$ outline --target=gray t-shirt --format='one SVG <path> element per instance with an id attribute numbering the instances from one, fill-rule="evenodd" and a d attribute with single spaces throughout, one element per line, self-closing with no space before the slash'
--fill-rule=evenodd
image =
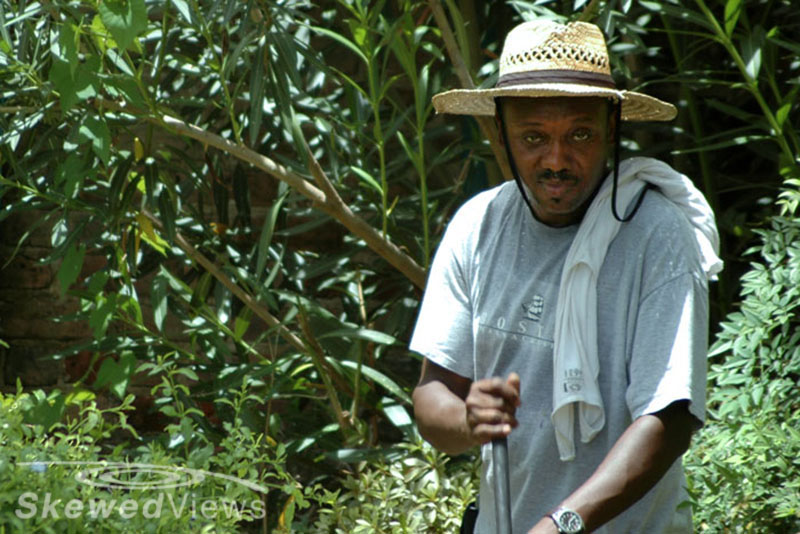
<path id="1" fill-rule="evenodd" d="M 521 405 L 517 411 L 519 426 L 509 435 L 510 473 L 514 533 L 524 533 L 582 484 L 595 470 L 626 428 L 639 416 L 654 413 L 679 400 L 689 400 L 691 413 L 701 421 L 705 419 L 705 391 L 708 318 L 707 286 L 692 228 L 679 209 L 657 191 L 650 191 L 633 220 L 624 224 L 610 245 L 597 282 L 599 385 L 606 411 L 606 425 L 589 444 L 576 439 L 576 459 L 565 463 L 559 459 L 551 417 L 552 406 L 554 318 L 562 267 L 578 225 L 556 228 L 541 224 L 532 217 L 512 181 L 473 197 L 455 214 L 436 253 L 410 348 L 437 364 L 471 380 L 517 372 L 521 378 Z M 692 533 L 682 466 L 679 460 L 644 498 L 597 532 L 610 534 L 641 533 Z M 477 534 L 494 533 L 494 507 L 490 445 L 482 447 L 482 469 Z"/>

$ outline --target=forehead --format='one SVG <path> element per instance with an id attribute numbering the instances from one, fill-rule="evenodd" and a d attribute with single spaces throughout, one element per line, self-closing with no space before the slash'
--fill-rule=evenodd
<path id="1" fill-rule="evenodd" d="M 561 121 L 597 122 L 605 121 L 608 116 L 608 100 L 596 97 L 554 97 L 536 98 L 512 97 L 503 99 L 502 106 L 506 120 L 513 122 L 548 122 L 556 120 Z"/>

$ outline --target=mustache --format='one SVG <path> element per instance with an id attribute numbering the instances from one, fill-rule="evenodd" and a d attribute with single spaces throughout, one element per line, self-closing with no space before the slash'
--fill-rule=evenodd
<path id="1" fill-rule="evenodd" d="M 536 178 L 539 180 L 548 180 L 577 181 L 578 177 L 566 170 L 554 171 L 550 169 L 545 169 L 536 174 Z"/>

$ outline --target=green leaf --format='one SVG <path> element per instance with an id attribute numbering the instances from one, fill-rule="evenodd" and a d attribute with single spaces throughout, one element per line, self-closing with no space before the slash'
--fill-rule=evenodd
<path id="1" fill-rule="evenodd" d="M 176 8 L 186 22 L 193 26 L 194 23 L 193 17 L 192 15 L 192 11 L 188 3 L 184 0 L 171 0 L 171 2 Z"/>
<path id="2" fill-rule="evenodd" d="M 267 45 L 265 41 L 257 50 L 253 58 L 253 67 L 251 71 L 250 84 L 249 137 L 250 145 L 255 148 L 256 143 L 258 139 L 263 116 L 264 82 L 264 64 L 266 60 Z"/>
<path id="3" fill-rule="evenodd" d="M 64 184 L 64 196 L 68 199 L 72 199 L 80 189 L 86 174 L 83 165 L 82 159 L 78 154 L 72 153 L 59 165 L 56 171 L 56 184 Z"/>
<path id="4" fill-rule="evenodd" d="M 54 57 L 52 63 L 49 73 L 49 78 L 59 95 L 62 113 L 70 110 L 78 100 L 77 95 L 76 84 L 71 73 L 69 64 L 66 62 Z"/>
<path id="5" fill-rule="evenodd" d="M 65 403 L 67 405 L 80 405 L 95 400 L 96 396 L 95 393 L 85 389 L 74 389 L 66 396 Z"/>
<path id="6" fill-rule="evenodd" d="M 393 425 L 402 431 L 408 440 L 413 442 L 419 438 L 418 432 L 406 408 L 395 401 L 394 399 L 384 398 L 382 403 L 384 414 Z"/>
<path id="7" fill-rule="evenodd" d="M 66 292 L 69 288 L 77 279 L 82 269 L 85 252 L 85 246 L 81 244 L 78 248 L 73 244 L 68 247 L 65 255 L 59 268 L 57 275 L 60 285 L 62 294 Z"/>
<path id="8" fill-rule="evenodd" d="M 133 42 L 136 37 L 147 28 L 147 16 L 145 0 L 102 0 L 98 5 L 98 11 L 104 26 L 112 36 L 119 47 L 126 50 Z"/>
<path id="9" fill-rule="evenodd" d="M 397 399 L 407 404 L 411 405 L 411 400 L 407 393 L 394 381 L 382 373 L 369 366 L 361 365 L 360 370 L 363 375 L 377 383 L 383 387 Z M 350 360 L 336 361 L 340 365 L 355 370 L 359 368 L 358 363 Z M 334 364 L 335 360 L 328 359 Z"/>
<path id="10" fill-rule="evenodd" d="M 398 129 L 397 134 L 398 140 L 400 141 L 401 145 L 414 166 L 417 173 L 421 175 L 424 169 L 422 167 L 421 163 L 421 159 L 419 153 L 415 152 L 406 139 L 402 132 Z"/>
<path id="11" fill-rule="evenodd" d="M 10 35 L 6 26 L 10 26 L 12 24 L 7 21 L 6 17 L 4 9 L 4 4 L 0 1 L 0 20 L 5 21 L 3 24 L 0 24 L 0 37 L 2 37 L 2 41 L 0 41 L 0 47 L 6 54 L 11 55 L 9 46 L 12 41 Z"/>
<path id="12" fill-rule="evenodd" d="M 167 304 L 168 288 L 169 282 L 166 276 L 162 275 L 165 268 L 161 264 L 160 272 L 155 275 L 153 279 L 151 291 L 151 303 L 153 310 L 155 324 L 159 331 L 163 331 L 163 327 L 166 317 L 168 309 Z"/>
<path id="13" fill-rule="evenodd" d="M 135 107 L 143 109 L 148 107 L 147 101 L 135 79 L 127 75 L 114 74 L 103 78 L 103 86 L 112 98 L 122 98 Z"/>
<path id="14" fill-rule="evenodd" d="M 198 375 L 191 369 L 187 367 L 181 367 L 175 370 L 175 374 L 180 374 L 186 377 L 195 382 L 199 381 Z"/>
<path id="15" fill-rule="evenodd" d="M 116 309 L 117 294 L 110 294 L 107 298 L 100 296 L 95 304 L 95 308 L 91 313 L 88 321 L 89 325 L 93 332 L 94 338 L 99 340 L 104 337 Z"/>
<path id="16" fill-rule="evenodd" d="M 70 23 L 63 23 L 60 29 L 59 37 L 60 53 L 56 55 L 62 60 L 69 64 L 70 73 L 73 77 L 78 63 L 78 56 L 77 37 L 75 31 L 75 27 Z"/>
<path id="17" fill-rule="evenodd" d="M 767 39 L 779 46 L 788 50 L 796 55 L 800 56 L 800 42 L 796 42 L 783 40 L 775 37 L 771 31 Z"/>
<path id="18" fill-rule="evenodd" d="M 742 58 L 746 64 L 745 67 L 748 75 L 753 81 L 757 80 L 762 64 L 762 51 L 765 41 L 765 34 L 762 26 L 757 26 L 747 36 L 742 43 Z"/>
<path id="19" fill-rule="evenodd" d="M 165 187 L 158 196 L 158 201 L 159 213 L 164 229 L 168 241 L 173 242 L 176 234 L 176 224 L 175 226 L 176 213 L 169 190 Z"/>
<path id="20" fill-rule="evenodd" d="M 724 19 L 725 30 L 728 36 L 731 36 L 737 24 L 740 14 L 741 14 L 742 0 L 728 0 L 725 6 Z"/>
<path id="21" fill-rule="evenodd" d="M 775 115 L 778 125 L 781 129 L 788 118 L 794 104 L 793 99 L 791 99 L 784 103 L 777 111 Z M 796 94 L 796 90 L 792 92 Z M 796 86 L 796 88 L 800 87 L 800 86 Z"/>
<path id="22" fill-rule="evenodd" d="M 234 336 L 237 341 L 241 341 L 242 338 L 249 328 L 251 322 L 252 312 L 251 308 L 246 308 L 235 318 L 234 331 Z"/>
<path id="23" fill-rule="evenodd" d="M 136 367 L 136 358 L 131 352 L 125 352 L 120 357 L 118 362 L 111 358 L 105 359 L 101 365 L 94 383 L 94 387 L 99 388 L 109 385 L 109 390 L 119 398 L 124 399 L 125 393 L 133 375 Z"/>
<path id="24" fill-rule="evenodd" d="M 331 338 L 347 338 L 360 339 L 386 345 L 394 344 L 397 340 L 392 336 L 378 331 L 365 328 L 355 328 L 351 329 L 339 329 L 323 333 L 318 336 L 318 339 Z"/>
<path id="25" fill-rule="evenodd" d="M 257 252 L 256 276 L 260 277 L 265 268 L 270 245 L 279 213 L 284 202 L 288 196 L 289 190 L 287 189 L 273 202 L 268 214 L 265 218 L 259 240 Z"/>
<path id="26" fill-rule="evenodd" d="M 350 166 L 351 170 L 366 184 L 376 191 L 379 195 L 383 195 L 383 190 L 380 184 L 368 173 L 362 169 L 358 167 L 354 166 Z"/>
<path id="27" fill-rule="evenodd" d="M 706 145 L 702 144 L 696 148 L 676 150 L 671 152 L 673 154 L 684 154 L 713 151 L 734 146 L 746 146 L 761 141 L 771 140 L 773 136 L 761 135 L 750 135 L 748 136 L 741 136 L 728 140 Z"/>
<path id="28" fill-rule="evenodd" d="M 58 248 L 65 244 L 69 235 L 69 230 L 68 225 L 66 219 L 61 219 L 57 220 L 54 224 L 53 229 L 51 235 L 51 244 L 53 248 Z"/>
<path id="29" fill-rule="evenodd" d="M 679 20 L 693 23 L 713 32 L 714 28 L 702 13 L 689 9 L 685 4 L 679 6 L 670 4 L 665 2 L 661 2 L 645 0 L 641 0 L 638 4 L 647 9 L 660 14 L 664 14 Z"/>
<path id="30" fill-rule="evenodd" d="M 366 64 L 370 63 L 367 57 L 355 44 L 344 37 L 328 29 L 316 26 L 310 27 L 315 31 L 332 39 L 348 48 L 362 60 Z"/>
<path id="31" fill-rule="evenodd" d="M 95 116 L 88 116 L 80 127 L 78 134 L 78 139 L 79 143 L 90 141 L 94 152 L 103 162 L 104 164 L 108 165 L 110 158 L 110 152 L 111 136 L 108 127 L 104 121 Z"/>
<path id="32" fill-rule="evenodd" d="M 53 425 L 59 422 L 64 412 L 65 404 L 65 398 L 62 392 L 56 390 L 52 392 L 47 396 L 41 390 L 37 390 L 32 397 L 32 406 L 25 411 L 23 415 L 23 419 L 27 424 L 41 425 L 45 430 L 49 430 Z"/>

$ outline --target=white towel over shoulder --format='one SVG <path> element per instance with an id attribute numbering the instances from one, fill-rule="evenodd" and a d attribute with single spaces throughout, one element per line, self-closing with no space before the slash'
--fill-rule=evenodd
<path id="1" fill-rule="evenodd" d="M 611 208 L 612 180 L 610 176 L 604 183 L 586 213 L 567 255 L 561 278 L 555 324 L 553 404 L 552 418 L 561 461 L 568 461 L 575 458 L 573 411 L 577 408 L 581 438 L 584 443 L 591 441 L 605 424 L 605 412 L 598 384 L 599 367 L 597 349 L 597 278 L 608 248 L 622 224 L 613 217 Z M 678 206 L 693 226 L 701 254 L 702 267 L 710 279 L 714 279 L 716 274 L 722 270 L 722 262 L 718 256 L 719 238 L 713 213 L 705 198 L 689 179 L 662 162 L 651 158 L 631 158 L 620 163 L 617 199 L 618 213 L 624 214 L 647 182 L 657 186 L 664 195 Z"/>

